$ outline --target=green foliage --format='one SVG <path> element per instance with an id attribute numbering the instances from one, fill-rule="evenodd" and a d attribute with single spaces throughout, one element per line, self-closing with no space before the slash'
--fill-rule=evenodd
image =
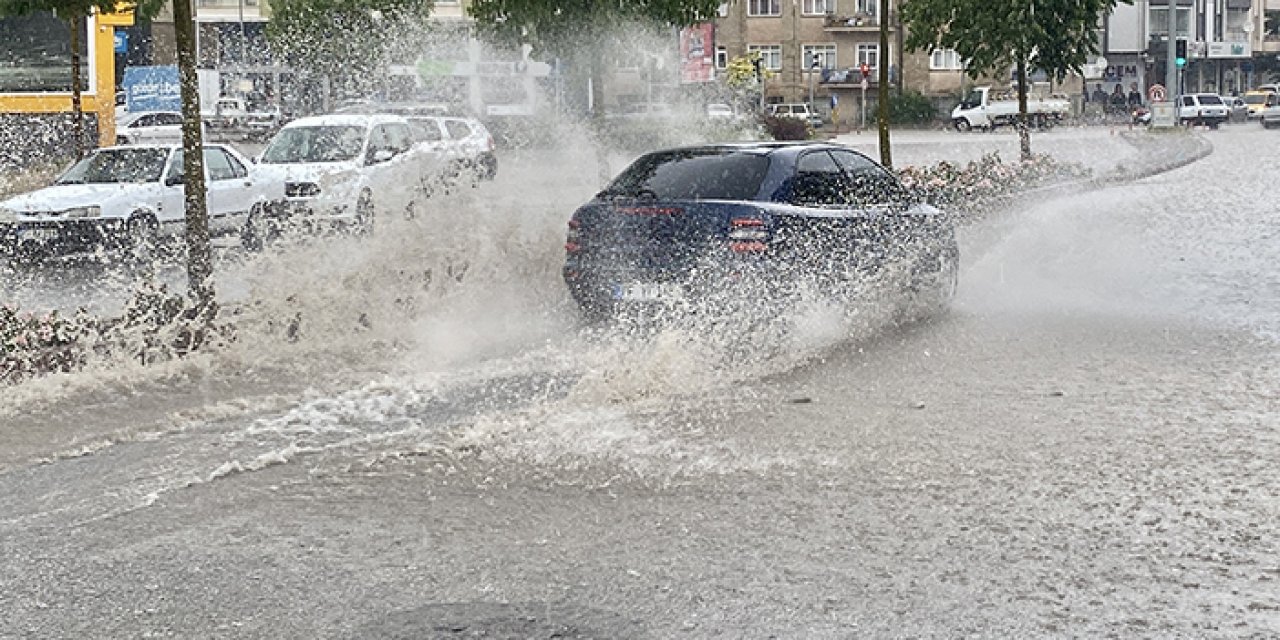
<path id="1" fill-rule="evenodd" d="M 890 121 L 895 124 L 925 124 L 937 120 L 938 114 L 933 104 L 926 96 L 915 90 L 909 90 L 899 94 L 891 96 L 889 103 Z"/>
<path id="2" fill-rule="evenodd" d="M 753 51 L 745 55 L 737 56 L 729 60 L 726 68 L 725 81 L 729 87 L 739 89 L 754 85 L 757 80 L 755 66 L 755 60 L 761 59 L 761 52 Z M 765 82 L 772 78 L 776 75 L 767 68 L 762 68 Z"/>
<path id="3" fill-rule="evenodd" d="M 806 140 L 812 137 L 813 131 L 810 124 L 798 118 L 786 117 L 779 117 L 771 115 L 764 115 L 761 120 L 767 133 L 775 140 L 787 141 Z"/>
<path id="4" fill-rule="evenodd" d="M 901 12 L 903 21 L 910 26 L 905 44 L 909 50 L 955 49 L 967 63 L 967 72 L 974 78 L 990 73 L 1002 75 L 1019 60 L 1025 61 L 1030 69 L 1042 69 L 1060 81 L 1071 71 L 1080 71 L 1089 58 L 1097 54 L 1096 29 L 1101 17 L 1109 13 L 1120 1 L 1130 5 L 1131 0 L 904 0 Z"/>
<path id="5" fill-rule="evenodd" d="M 330 78 L 337 92 L 358 95 L 368 94 L 381 85 L 384 65 L 390 61 L 407 64 L 417 57 L 411 43 L 421 41 L 433 3 L 429 0 L 271 0 L 272 18 L 267 25 L 267 35 L 273 49 L 278 52 L 294 67 L 311 74 Z"/>
<path id="6" fill-rule="evenodd" d="M 543 0 L 473 0 L 468 9 L 481 32 L 500 42 L 512 45 L 530 44 L 537 55 L 552 56 L 574 59 L 580 54 L 594 51 L 605 42 L 610 33 L 629 23 L 651 23 L 670 26 L 687 26 L 712 19 L 719 5 L 719 0 L 628 0 L 624 2 L 597 2 L 593 0 L 569 0 L 558 2 Z"/>

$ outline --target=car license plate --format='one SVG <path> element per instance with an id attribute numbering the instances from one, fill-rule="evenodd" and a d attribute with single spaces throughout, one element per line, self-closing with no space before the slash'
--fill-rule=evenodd
<path id="1" fill-rule="evenodd" d="M 23 241 L 48 242 L 57 239 L 59 235 L 57 229 L 39 228 L 34 229 L 20 229 L 18 232 L 18 240 Z"/>
<path id="2" fill-rule="evenodd" d="M 683 296 L 682 290 L 678 285 L 666 283 L 630 283 L 612 286 L 612 291 L 614 300 L 630 302 L 664 302 L 680 300 Z"/>

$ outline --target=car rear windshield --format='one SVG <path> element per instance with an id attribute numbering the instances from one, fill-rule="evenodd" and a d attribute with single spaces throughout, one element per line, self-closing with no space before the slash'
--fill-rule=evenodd
<path id="1" fill-rule="evenodd" d="M 1254 105 L 1266 103 L 1268 94 L 1246 94 L 1244 97 L 1244 101 L 1248 104 L 1252 104 Z"/>
<path id="2" fill-rule="evenodd" d="M 1218 96 L 1210 95 L 1200 96 L 1199 100 L 1202 104 L 1219 105 L 1223 104 L 1222 100 Z"/>
<path id="3" fill-rule="evenodd" d="M 625 170 L 602 194 L 608 196 L 635 197 L 650 197 L 663 200 L 697 200 L 701 199 L 742 200 L 753 199 L 758 193 L 769 164 L 768 158 L 757 154 L 725 149 L 693 149 L 654 153 L 642 157 Z"/>
<path id="4" fill-rule="evenodd" d="M 364 144 L 366 127 L 354 125 L 334 125 L 332 126 L 302 126 L 282 129 L 265 150 L 261 162 L 271 164 L 314 163 L 337 162 L 351 160 L 360 154 Z"/>

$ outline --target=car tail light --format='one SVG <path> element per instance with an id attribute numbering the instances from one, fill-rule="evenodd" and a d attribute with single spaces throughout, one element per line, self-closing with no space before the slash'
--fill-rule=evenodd
<path id="1" fill-rule="evenodd" d="M 581 248 L 579 241 L 579 235 L 580 223 L 576 218 L 570 220 L 568 224 L 568 228 L 565 245 L 565 249 L 567 253 L 577 253 Z"/>
<path id="2" fill-rule="evenodd" d="M 764 220 L 757 217 L 734 217 L 730 222 L 727 235 L 730 250 L 736 253 L 762 253 L 768 249 L 767 241 L 770 235 Z"/>

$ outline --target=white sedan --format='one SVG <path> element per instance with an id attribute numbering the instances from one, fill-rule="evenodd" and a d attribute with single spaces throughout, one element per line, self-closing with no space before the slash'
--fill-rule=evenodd
<path id="1" fill-rule="evenodd" d="M 185 231 L 182 147 L 175 145 L 139 145 L 98 149 L 71 167 L 53 185 L 0 202 L 0 247 L 16 258 L 91 251 L 101 248 L 125 248 L 144 258 L 163 236 L 181 236 Z M 253 173 L 253 165 L 233 149 L 220 145 L 205 145 L 204 152 L 210 235 L 241 234 L 246 244 L 257 243 L 251 235 L 251 216 L 261 216 L 270 204 L 284 200 L 283 184 L 263 180 Z"/>

